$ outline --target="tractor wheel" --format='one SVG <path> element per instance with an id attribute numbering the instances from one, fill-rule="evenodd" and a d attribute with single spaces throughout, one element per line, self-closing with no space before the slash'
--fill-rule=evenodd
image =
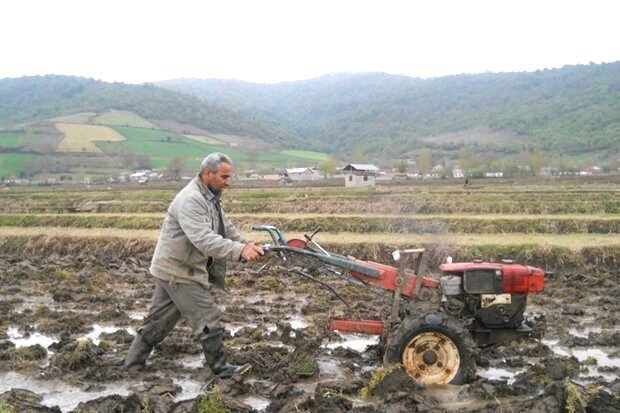
<path id="1" fill-rule="evenodd" d="M 418 382 L 425 384 L 462 384 L 468 381 L 474 374 L 477 355 L 478 351 L 471 334 L 458 322 L 441 313 L 430 313 L 422 316 L 405 318 L 402 322 L 393 329 L 388 338 L 388 344 L 384 356 L 384 364 L 390 364 L 401 363 L 408 375 Z"/>

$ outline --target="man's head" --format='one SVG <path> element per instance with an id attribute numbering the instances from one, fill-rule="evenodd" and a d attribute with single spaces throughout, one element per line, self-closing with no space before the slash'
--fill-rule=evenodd
<path id="1" fill-rule="evenodd" d="M 232 160 L 227 155 L 220 153 L 213 153 L 206 156 L 202 161 L 199 174 L 201 181 L 215 194 L 221 193 L 223 189 L 230 185 L 232 176 Z"/>

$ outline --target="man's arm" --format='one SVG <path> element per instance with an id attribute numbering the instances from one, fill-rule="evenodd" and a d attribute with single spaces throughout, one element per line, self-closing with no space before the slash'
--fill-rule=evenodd
<path id="1" fill-rule="evenodd" d="M 190 196 L 180 201 L 178 208 L 178 218 L 179 224 L 186 236 L 193 245 L 207 256 L 235 261 L 239 260 L 245 245 L 242 241 L 224 238 L 212 229 L 212 223 L 208 211 L 203 202 L 198 197 Z M 237 239 L 244 240 L 238 235 Z"/>

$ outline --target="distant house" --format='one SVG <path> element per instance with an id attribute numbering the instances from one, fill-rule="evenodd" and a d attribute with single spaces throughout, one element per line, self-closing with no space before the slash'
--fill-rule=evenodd
<path id="1" fill-rule="evenodd" d="M 322 179 L 321 175 L 316 168 L 306 167 L 300 168 L 293 168 L 285 169 L 283 173 L 284 177 L 294 181 L 309 180 L 315 180 Z"/>
<path id="2" fill-rule="evenodd" d="M 499 171 L 494 171 L 496 172 L 487 172 L 485 173 L 485 177 L 495 178 L 499 178 L 503 177 L 503 172 Z"/>
<path id="3" fill-rule="evenodd" d="M 465 176 L 463 169 L 456 167 L 458 168 L 453 168 L 452 173 L 454 178 L 464 178 Z"/>
<path id="4" fill-rule="evenodd" d="M 129 177 L 132 182 L 145 183 L 148 181 L 148 177 L 151 172 L 150 170 L 142 170 L 134 173 L 129 176 Z"/>
<path id="5" fill-rule="evenodd" d="M 379 171 L 379 170 L 375 165 L 369 164 L 349 164 L 342 169 L 345 176 L 345 187 L 367 187 L 369 186 L 374 187 L 376 184 L 376 177 Z"/>
<path id="6" fill-rule="evenodd" d="M 265 174 L 261 176 L 261 179 L 268 181 L 278 181 L 282 178 L 282 174 Z"/>

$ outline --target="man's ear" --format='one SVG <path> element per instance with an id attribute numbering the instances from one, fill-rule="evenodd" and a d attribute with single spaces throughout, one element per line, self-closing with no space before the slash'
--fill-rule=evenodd
<path id="1" fill-rule="evenodd" d="M 206 185 L 209 182 L 211 178 L 210 177 L 211 171 L 207 169 L 202 173 L 201 177 L 201 181 Z"/>

